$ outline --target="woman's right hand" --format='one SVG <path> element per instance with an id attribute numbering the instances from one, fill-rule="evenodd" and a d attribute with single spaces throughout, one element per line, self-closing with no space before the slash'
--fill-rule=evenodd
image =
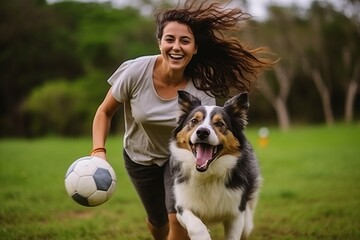
<path id="1" fill-rule="evenodd" d="M 97 152 L 91 155 L 92 156 L 98 157 L 105 160 L 106 161 L 107 161 L 106 157 L 106 153 L 104 152 Z"/>

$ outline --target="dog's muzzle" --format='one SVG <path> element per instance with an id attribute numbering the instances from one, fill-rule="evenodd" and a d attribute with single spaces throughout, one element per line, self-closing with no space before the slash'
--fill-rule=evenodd
<path id="1" fill-rule="evenodd" d="M 212 161 L 216 159 L 222 149 L 222 145 L 211 145 L 209 142 L 210 130 L 206 128 L 199 128 L 196 132 L 196 137 L 197 135 L 196 142 L 192 143 L 191 141 L 190 144 L 194 156 L 196 160 L 196 167 L 197 171 L 201 172 L 205 172 L 208 168 Z"/>

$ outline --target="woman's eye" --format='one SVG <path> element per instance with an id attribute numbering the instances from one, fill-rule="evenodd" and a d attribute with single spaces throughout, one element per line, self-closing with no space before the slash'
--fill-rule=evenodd
<path id="1" fill-rule="evenodd" d="M 165 38 L 164 40 L 167 42 L 173 42 L 175 40 L 172 38 Z"/>

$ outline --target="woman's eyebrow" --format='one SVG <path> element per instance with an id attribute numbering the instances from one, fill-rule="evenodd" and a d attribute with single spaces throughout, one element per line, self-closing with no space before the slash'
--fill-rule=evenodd
<path id="1" fill-rule="evenodd" d="M 171 34 L 167 34 L 163 36 L 166 37 L 173 37 L 174 39 L 175 36 Z M 182 36 L 179 38 L 184 39 L 182 38 L 193 39 L 189 36 L 188 36 L 184 35 L 186 36 Z"/>

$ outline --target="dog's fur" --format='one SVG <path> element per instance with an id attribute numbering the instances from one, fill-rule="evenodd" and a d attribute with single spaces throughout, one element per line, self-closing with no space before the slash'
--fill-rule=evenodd
<path id="1" fill-rule="evenodd" d="M 179 103 L 181 111 L 178 121 L 178 125 L 174 130 L 170 144 L 171 158 L 170 162 L 171 170 L 175 177 L 174 192 L 176 201 L 177 217 L 180 223 L 187 229 L 189 237 L 193 240 L 206 240 L 211 239 L 210 234 L 205 224 L 212 222 L 223 222 L 226 240 L 233 240 L 246 239 L 250 234 L 253 228 L 253 216 L 256 205 L 261 178 L 259 172 L 258 163 L 251 146 L 244 134 L 244 130 L 247 123 L 247 111 L 249 106 L 247 93 L 242 93 L 228 100 L 223 107 L 215 106 L 202 106 L 199 99 L 184 91 L 179 91 Z"/>

